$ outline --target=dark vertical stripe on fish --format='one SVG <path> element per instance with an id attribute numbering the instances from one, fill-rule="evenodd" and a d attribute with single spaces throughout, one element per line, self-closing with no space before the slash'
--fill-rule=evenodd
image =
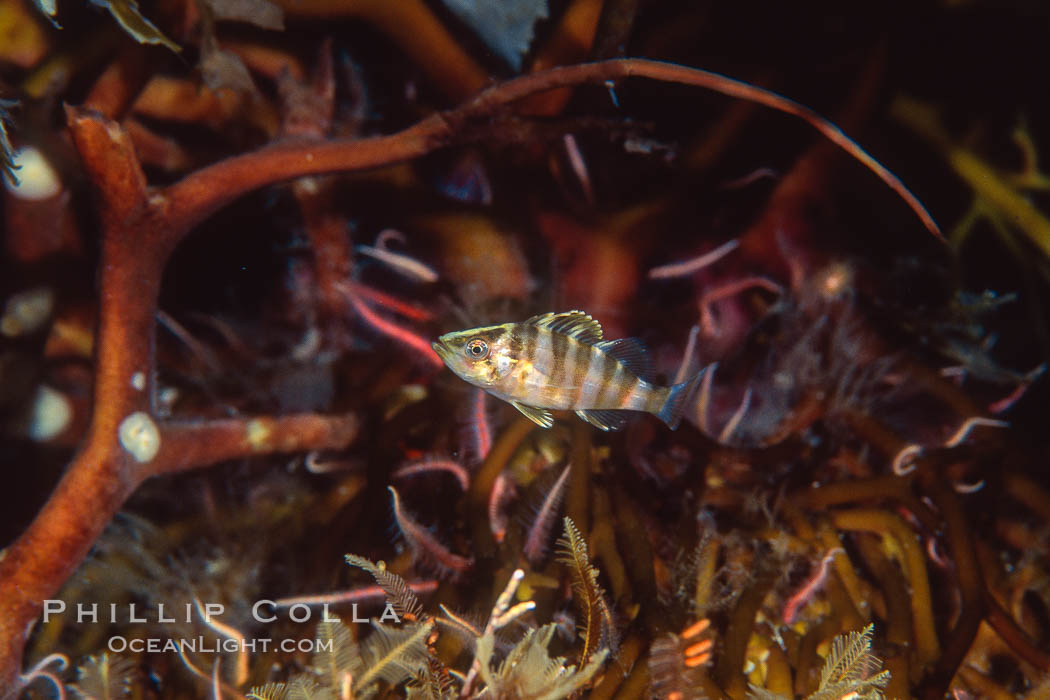
<path id="1" fill-rule="evenodd" d="M 526 325 L 524 328 L 523 338 L 522 359 L 532 361 L 536 354 L 539 341 L 539 329 L 531 325 Z M 523 396 L 529 393 L 530 389 L 531 372 L 529 364 L 522 364 L 520 371 L 516 372 L 517 378 L 517 395 Z"/>
<path id="2" fill-rule="evenodd" d="M 565 334 L 558 332 L 551 333 L 553 361 L 551 367 L 550 381 L 554 388 L 562 389 L 568 386 L 565 381 L 567 375 L 569 354 L 570 340 Z"/>
<path id="3" fill-rule="evenodd" d="M 615 408 L 617 404 L 613 403 L 615 397 L 618 393 L 617 386 L 621 383 L 625 373 L 623 366 L 614 358 L 606 353 L 606 365 L 604 369 L 601 389 L 596 397 L 594 408 Z"/>
<path id="4" fill-rule="evenodd" d="M 567 394 L 567 398 L 571 405 L 575 405 L 581 389 L 581 376 L 579 367 L 581 356 L 585 358 L 590 347 L 573 338 L 568 338 L 568 345 L 569 351 L 566 359 L 563 383 L 569 390 Z"/>
<path id="5" fill-rule="evenodd" d="M 524 325 L 523 347 L 522 351 L 524 358 L 530 359 L 535 356 L 539 329 L 531 325 Z"/>
<path id="6" fill-rule="evenodd" d="M 584 373 L 589 361 L 590 346 L 575 339 L 570 339 L 570 350 L 566 365 L 567 369 L 566 376 L 566 385 L 571 388 L 568 396 L 570 405 L 575 407 L 578 403 L 583 387 Z"/>

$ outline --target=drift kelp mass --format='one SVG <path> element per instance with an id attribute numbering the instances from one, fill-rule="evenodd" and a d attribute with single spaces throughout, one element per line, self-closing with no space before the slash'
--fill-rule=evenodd
<path id="1" fill-rule="evenodd" d="M 11 478 L 0 503 L 0 696 L 120 698 L 841 698 L 1044 697 L 1050 664 L 1050 501 L 1046 465 L 1050 186 L 1041 166 L 1050 108 L 1041 77 L 1048 20 L 1043 2 L 823 4 L 506 0 L 272 0 L 12 1 L 0 4 L 0 162 L 5 172 L 0 298 L 0 454 Z"/>

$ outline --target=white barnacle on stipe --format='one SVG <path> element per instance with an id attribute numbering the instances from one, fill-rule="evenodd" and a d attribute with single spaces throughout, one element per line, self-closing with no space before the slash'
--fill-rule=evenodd
<path id="1" fill-rule="evenodd" d="M 145 373 L 139 371 L 132 375 L 130 383 L 133 388 L 139 391 L 143 391 L 147 386 Z"/>
<path id="2" fill-rule="evenodd" d="M 152 460 L 159 452 L 161 440 L 159 430 L 153 420 L 147 413 L 139 411 L 128 415 L 121 423 L 118 429 L 118 435 L 120 443 L 139 463 L 146 463 Z"/>

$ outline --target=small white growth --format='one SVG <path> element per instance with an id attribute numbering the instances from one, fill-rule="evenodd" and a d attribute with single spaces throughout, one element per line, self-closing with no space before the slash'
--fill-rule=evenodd
<path id="1" fill-rule="evenodd" d="M 438 273 L 428 266 L 408 256 L 382 248 L 364 245 L 360 245 L 355 248 L 356 252 L 367 255 L 386 264 L 396 271 L 409 278 L 419 282 L 433 283 L 439 279 Z"/>
<path id="2" fill-rule="evenodd" d="M 143 463 L 151 461 L 157 454 L 160 448 L 160 434 L 158 428 L 149 415 L 140 411 L 131 414 L 124 419 L 119 426 L 118 433 L 120 443 L 138 462 Z"/>
<path id="3" fill-rule="evenodd" d="M 174 387 L 161 387 L 157 392 L 155 414 L 162 418 L 170 417 L 172 413 L 174 406 L 180 395 L 178 389 Z"/>
<path id="4" fill-rule="evenodd" d="M 16 197 L 28 200 L 42 200 L 52 197 L 61 191 L 62 185 L 58 175 L 39 150 L 30 146 L 26 146 L 17 150 L 13 156 L 13 162 L 17 170 L 18 185 L 13 184 L 5 180 L 5 187 Z"/>
<path id="5" fill-rule="evenodd" d="M 72 418 L 73 412 L 70 400 L 63 394 L 45 385 L 41 385 L 37 390 L 32 409 L 31 417 L 27 433 L 30 439 L 37 442 L 48 442 L 67 428 Z"/>
<path id="6" fill-rule="evenodd" d="M 317 194 L 320 190 L 319 182 L 316 178 L 310 177 L 302 177 L 297 180 L 295 184 L 296 188 L 301 192 L 305 194 L 312 195 Z M 312 162 L 313 158 L 312 154 L 307 153 L 305 158 L 308 162 Z"/>
<path id="7" fill-rule="evenodd" d="M 263 450 L 267 447 L 271 432 L 268 424 L 261 420 L 257 419 L 253 419 L 248 424 L 246 428 L 246 437 L 249 444 L 253 450 Z"/>
<path id="8" fill-rule="evenodd" d="M 48 287 L 36 287 L 12 295 L 5 304 L 3 315 L 0 319 L 0 333 L 8 337 L 17 337 L 29 334 L 41 328 L 51 316 L 54 308 L 54 292 Z"/>
<path id="9" fill-rule="evenodd" d="M 146 378 L 144 373 L 140 371 L 133 374 L 131 378 L 131 386 L 138 391 L 143 391 L 146 387 Z"/>
<path id="10" fill-rule="evenodd" d="M 291 353 L 292 359 L 302 362 L 308 361 L 316 356 L 320 349 L 323 339 L 321 332 L 318 328 L 311 326 L 306 332 L 298 344 L 292 348 Z"/>

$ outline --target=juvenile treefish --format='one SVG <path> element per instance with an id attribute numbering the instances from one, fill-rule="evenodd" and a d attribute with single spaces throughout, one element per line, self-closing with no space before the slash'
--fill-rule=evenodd
<path id="1" fill-rule="evenodd" d="M 540 426 L 549 428 L 554 424 L 550 409 L 575 411 L 580 418 L 603 430 L 616 430 L 626 422 L 625 411 L 645 411 L 656 415 L 674 430 L 678 425 L 683 404 L 703 372 L 688 381 L 669 387 L 655 385 L 642 378 L 648 375 L 648 358 L 644 347 L 637 339 L 604 340 L 601 325 L 582 310 L 538 315 L 523 322 L 481 327 L 442 335 L 432 346 L 449 368 L 461 378 L 508 402 Z"/>

